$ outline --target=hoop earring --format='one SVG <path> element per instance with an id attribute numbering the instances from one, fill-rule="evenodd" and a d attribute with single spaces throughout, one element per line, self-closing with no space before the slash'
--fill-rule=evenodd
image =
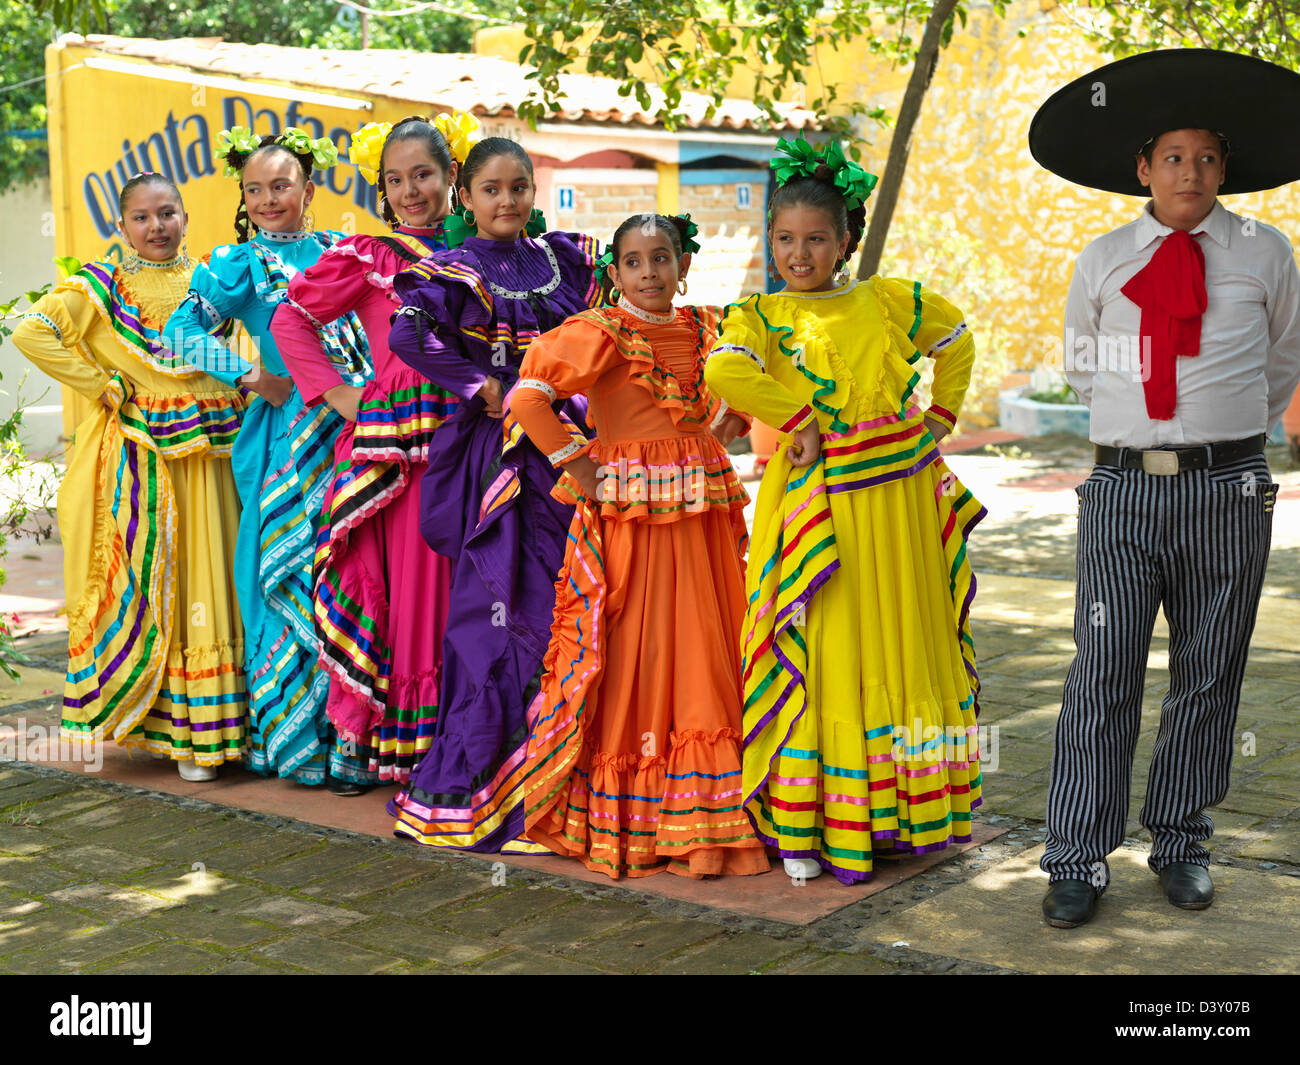
<path id="1" fill-rule="evenodd" d="M 683 277 L 679 282 L 677 289 L 678 294 L 684 296 L 687 291 L 687 282 Z"/>
<path id="2" fill-rule="evenodd" d="M 472 210 L 466 210 L 463 216 L 463 219 L 467 226 L 476 227 L 476 218 Z"/>

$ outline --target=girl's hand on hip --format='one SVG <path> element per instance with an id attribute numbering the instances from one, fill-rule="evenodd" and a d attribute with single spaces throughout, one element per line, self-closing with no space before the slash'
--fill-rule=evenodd
<path id="1" fill-rule="evenodd" d="M 729 412 L 724 416 L 716 427 L 712 430 L 714 435 L 724 447 L 746 432 L 746 425 L 744 420 L 737 415 Z"/>
<path id="2" fill-rule="evenodd" d="M 820 426 L 815 418 L 803 428 L 795 431 L 792 435 L 792 444 L 787 449 L 787 457 L 792 465 L 798 468 L 810 466 L 816 461 L 820 454 Z"/>
<path id="3" fill-rule="evenodd" d="M 330 407 L 338 413 L 346 420 L 353 423 L 357 421 L 359 404 L 363 391 L 362 387 L 343 385 L 338 385 L 324 392 L 323 397 Z"/>
<path id="4" fill-rule="evenodd" d="M 273 374 L 255 366 L 252 370 L 239 379 L 238 383 L 252 391 L 277 408 L 283 406 L 292 394 L 294 386 L 290 377 Z"/>
<path id="5" fill-rule="evenodd" d="M 930 415 L 925 415 L 923 419 L 924 423 L 937 443 L 949 434 L 950 431 L 946 425 Z"/>
<path id="6" fill-rule="evenodd" d="M 577 480 L 585 495 L 593 502 L 599 502 L 599 467 L 588 455 L 581 455 L 563 465 L 563 469 L 569 473 Z"/>
<path id="7" fill-rule="evenodd" d="M 500 382 L 496 378 L 488 377 L 476 394 L 485 402 L 485 413 L 492 418 L 500 419 L 504 417 L 503 405 L 504 393 Z"/>

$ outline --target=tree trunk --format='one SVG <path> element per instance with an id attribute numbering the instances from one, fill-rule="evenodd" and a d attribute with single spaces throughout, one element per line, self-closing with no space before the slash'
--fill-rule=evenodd
<path id="1" fill-rule="evenodd" d="M 857 276 L 866 279 L 877 272 L 908 161 L 912 133 L 937 63 L 942 29 L 957 4 L 957 0 L 934 0 L 899 112 L 884 173 L 878 187 L 878 193 L 863 248 Z"/>

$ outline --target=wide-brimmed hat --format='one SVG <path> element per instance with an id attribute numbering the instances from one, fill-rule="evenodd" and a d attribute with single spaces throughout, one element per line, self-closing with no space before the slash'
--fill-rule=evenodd
<path id="1" fill-rule="evenodd" d="M 1072 182 L 1106 191 L 1139 196 L 1152 194 L 1137 180 L 1135 158 L 1146 143 L 1164 132 L 1183 128 L 1206 129 L 1225 137 L 1231 148 L 1221 195 L 1270 189 L 1300 179 L 1300 140 L 1293 129 L 1300 119 L 1300 74 L 1250 56 L 1209 49 L 1169 49 L 1133 55 L 1094 70 L 1063 87 L 1042 104 L 1030 125 L 1029 151 L 1042 166 Z"/>

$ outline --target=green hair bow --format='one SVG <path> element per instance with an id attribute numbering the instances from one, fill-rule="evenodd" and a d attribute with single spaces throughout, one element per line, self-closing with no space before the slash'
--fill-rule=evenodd
<path id="1" fill-rule="evenodd" d="M 313 139 L 304 131 L 296 127 L 287 127 L 274 141 L 298 155 L 311 155 L 315 169 L 328 169 L 338 162 L 338 150 L 334 142 L 327 137 Z M 217 155 L 223 158 L 233 149 L 246 155 L 261 147 L 261 137 L 250 129 L 242 126 L 235 126 L 218 134 L 215 144 Z M 237 176 L 238 170 L 227 161 L 224 168 L 224 176 Z"/>
<path id="2" fill-rule="evenodd" d="M 694 253 L 700 251 L 700 244 L 693 239 L 699 234 L 699 226 L 693 222 L 688 212 L 683 212 L 675 216 L 687 223 L 683 244 L 683 253 Z"/>
<path id="3" fill-rule="evenodd" d="M 287 127 L 276 140 L 296 154 L 311 156 L 316 169 L 324 170 L 334 166 L 338 160 L 338 148 L 331 139 L 324 136 L 313 139 L 303 130 L 296 127 Z"/>
<path id="4" fill-rule="evenodd" d="M 250 129 L 239 125 L 226 130 L 220 131 L 215 142 L 215 147 L 218 157 L 223 158 L 233 149 L 245 154 L 250 153 L 258 148 L 261 142 L 260 137 Z M 224 177 L 237 176 L 238 170 L 227 161 L 224 167 Z"/>
<path id="5" fill-rule="evenodd" d="M 466 239 L 477 235 L 477 226 L 468 222 L 465 217 L 467 213 L 463 206 L 459 206 L 443 220 L 443 226 L 446 243 L 449 249 L 460 247 Z M 547 226 L 546 221 L 541 211 L 534 208 L 525 227 L 525 234 L 530 237 L 536 237 L 546 232 Z"/>
<path id="6" fill-rule="evenodd" d="M 824 164 L 831 170 L 834 184 L 844 198 L 849 211 L 865 203 L 878 181 L 878 177 L 847 158 L 839 142 L 831 140 L 820 150 L 815 148 L 800 135 L 795 140 L 778 139 L 777 154 L 770 160 L 770 166 L 775 175 L 779 187 L 798 177 L 813 177 L 819 165 Z"/>

